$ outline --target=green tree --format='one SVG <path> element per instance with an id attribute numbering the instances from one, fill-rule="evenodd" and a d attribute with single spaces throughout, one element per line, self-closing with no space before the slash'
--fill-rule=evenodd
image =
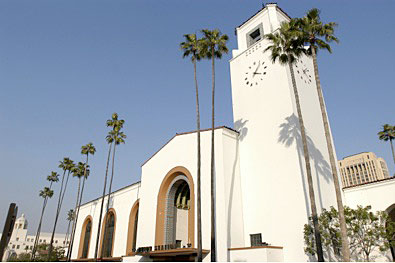
<path id="1" fill-rule="evenodd" d="M 60 163 L 58 167 L 62 169 L 63 169 L 63 174 L 61 182 L 61 186 L 60 188 L 57 207 L 55 216 L 55 220 L 52 233 L 48 251 L 48 261 L 50 261 L 50 258 L 52 254 L 53 246 L 53 242 L 57 224 L 61 210 L 62 205 L 67 188 L 68 183 L 70 174 L 72 170 L 73 170 L 75 166 L 74 162 L 70 159 L 66 157 L 60 162 Z M 65 183 L 64 182 L 64 181 L 66 173 L 67 171 L 67 175 Z"/>
<path id="2" fill-rule="evenodd" d="M 211 252 L 210 250 L 211 257 L 211 261 L 216 262 L 216 247 L 215 224 L 215 188 L 214 190 L 215 182 L 214 159 L 215 148 L 214 148 L 215 138 L 214 140 L 215 120 L 215 59 L 221 59 L 224 53 L 228 53 L 228 49 L 226 45 L 229 38 L 226 34 L 221 35 L 223 34 L 217 29 L 212 30 L 206 29 L 201 30 L 203 37 L 201 43 L 201 51 L 200 53 L 202 58 L 211 59 L 212 73 L 212 103 L 211 138 Z"/>
<path id="3" fill-rule="evenodd" d="M 38 249 L 37 250 L 38 254 L 35 259 L 34 261 L 43 262 L 49 262 L 47 261 L 54 262 L 58 262 L 64 260 L 64 254 L 65 252 L 63 248 L 58 246 L 57 247 L 53 247 L 52 251 L 49 253 L 50 244 L 43 243 L 43 244 L 38 245 Z"/>
<path id="4" fill-rule="evenodd" d="M 106 140 L 109 145 L 108 157 L 107 158 L 106 170 L 104 180 L 103 194 L 102 195 L 101 206 L 99 220 L 97 235 L 96 239 L 95 252 L 94 256 L 96 261 L 98 257 L 98 249 L 100 236 L 100 232 L 102 219 L 104 203 L 104 201 L 106 190 L 107 181 L 108 173 L 108 168 L 110 160 L 111 154 L 112 146 L 114 142 L 112 131 L 115 131 L 115 129 L 119 129 L 123 127 L 124 120 L 118 120 L 118 116 L 117 112 L 112 114 L 112 119 L 108 119 L 106 123 L 107 127 L 112 127 L 112 129 L 106 137 Z M 115 144 L 114 147 L 115 149 Z"/>
<path id="5" fill-rule="evenodd" d="M 394 161 L 395 164 L 395 156 L 394 149 L 392 141 L 393 140 L 395 139 L 395 126 L 392 126 L 388 124 L 384 124 L 383 126 L 383 130 L 379 132 L 378 133 L 379 139 L 383 141 L 389 141 L 390 143 L 391 148 Z"/>
<path id="6" fill-rule="evenodd" d="M 96 151 L 96 149 L 92 143 L 88 143 L 88 144 L 81 147 L 81 153 L 82 155 L 86 155 L 86 160 L 83 173 L 83 180 L 80 197 L 79 200 L 76 212 L 75 223 L 75 227 L 77 222 L 78 222 L 79 210 L 81 205 L 84 188 L 86 179 L 89 177 L 89 173 L 90 173 L 88 162 L 89 162 L 89 155 L 94 155 Z M 70 261 L 74 242 L 74 238 L 70 240 L 70 245 L 68 251 L 68 258 L 67 256 L 68 261 Z M 73 228 L 72 235 L 74 237 L 76 229 L 76 227 Z"/>
<path id="7" fill-rule="evenodd" d="M 277 60 L 283 65 L 288 65 L 291 75 L 293 88 L 299 123 L 303 148 L 306 170 L 311 208 L 311 213 L 313 220 L 316 245 L 318 249 L 317 253 L 318 261 L 324 261 L 319 227 L 315 197 L 311 172 L 311 168 L 305 128 L 302 113 L 299 96 L 294 73 L 293 65 L 304 52 L 303 44 L 296 34 L 296 20 L 292 20 L 288 23 L 284 21 L 277 32 L 268 34 L 264 37 L 269 40 L 270 44 L 265 50 L 265 52 L 270 51 L 271 53 L 271 59 L 274 64 Z"/>
<path id="8" fill-rule="evenodd" d="M 395 241 L 391 239 L 395 232 L 395 223 L 390 221 L 387 213 L 379 210 L 375 213 L 371 212 L 371 206 L 362 207 L 358 206 L 355 210 L 348 207 L 344 207 L 348 238 L 350 246 L 350 258 L 356 261 L 373 261 L 378 254 L 372 252 L 387 252 L 391 246 L 390 241 L 395 246 Z M 335 208 L 331 207 L 330 210 L 323 210 L 319 218 L 320 230 L 321 228 L 324 247 L 327 253 L 328 257 L 334 254 L 338 259 L 342 259 L 342 244 L 341 233 L 338 212 Z M 316 254 L 316 249 L 314 239 L 311 217 L 309 223 L 304 226 L 305 252 L 312 255 Z"/>
<path id="9" fill-rule="evenodd" d="M 191 56 L 191 60 L 193 64 L 194 68 L 194 79 L 196 99 L 197 133 L 197 238 L 198 242 L 197 243 L 198 253 L 197 258 L 198 262 L 202 262 L 202 242 L 201 219 L 201 152 L 200 129 L 200 121 L 199 98 L 198 86 L 197 75 L 197 63 L 201 58 L 200 53 L 201 45 L 201 41 L 197 38 L 196 34 L 185 34 L 185 42 L 180 43 L 180 47 L 183 52 L 183 58 Z"/>
<path id="10" fill-rule="evenodd" d="M 45 187 L 42 191 L 41 189 L 38 195 L 44 199 L 41 213 L 40 218 L 39 224 L 37 229 L 36 236 L 34 241 L 34 245 L 32 251 L 32 260 L 34 260 L 35 255 L 37 246 L 41 231 L 42 222 L 48 199 L 52 197 L 54 192 L 51 190 L 53 182 L 58 182 L 59 180 L 59 175 L 55 172 L 51 172 L 51 175 L 47 176 L 46 180 L 50 183 L 49 187 Z"/>
<path id="11" fill-rule="evenodd" d="M 297 21 L 298 25 L 298 31 L 302 34 L 298 35 L 302 38 L 304 44 L 308 43 L 308 48 L 305 53 L 305 54 L 313 58 L 314 73 L 321 112 L 329 157 L 335 190 L 338 209 L 339 211 L 339 218 L 341 229 L 342 247 L 343 261 L 350 261 L 350 254 L 345 220 L 344 215 L 344 209 L 342 200 L 341 191 L 334 152 L 327 114 L 325 105 L 319 76 L 317 58 L 317 50 L 326 50 L 332 53 L 330 42 L 338 42 L 338 39 L 334 35 L 334 29 L 337 25 L 336 23 L 332 22 L 325 24 L 321 21 L 320 14 L 320 10 L 314 8 L 309 10 L 305 16 Z"/>

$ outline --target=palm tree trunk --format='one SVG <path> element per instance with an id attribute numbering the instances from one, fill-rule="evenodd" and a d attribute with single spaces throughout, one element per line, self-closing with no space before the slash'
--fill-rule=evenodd
<path id="1" fill-rule="evenodd" d="M 68 262 L 71 256 L 71 249 L 72 243 L 74 239 L 74 235 L 77 221 L 76 212 L 78 208 L 78 205 L 80 194 L 81 179 L 79 176 L 77 195 L 76 203 L 74 211 L 75 214 L 72 226 L 72 229 L 70 237 L 70 242 L 68 248 L 67 256 L 67 260 Z"/>
<path id="2" fill-rule="evenodd" d="M 109 187 L 109 191 L 106 208 L 105 219 L 106 217 L 105 224 L 104 237 L 106 237 L 108 233 L 108 220 L 107 220 L 109 209 L 110 201 L 112 186 L 113 179 L 114 173 L 115 154 L 116 147 L 116 143 L 114 143 L 114 145 L 112 157 L 112 170 Z M 101 258 L 103 254 L 103 248 L 101 251 Z M 103 246 L 104 244 L 104 238 L 103 240 Z"/>
<path id="3" fill-rule="evenodd" d="M 309 191 L 309 195 L 311 206 L 311 215 L 313 223 L 315 238 L 315 244 L 316 242 L 318 260 L 320 263 L 324 261 L 321 238 L 320 230 L 319 229 L 317 211 L 314 192 L 313 183 L 311 172 L 310 158 L 309 155 L 307 143 L 307 139 L 304 125 L 301 108 L 298 92 L 296 84 L 294 72 L 293 67 L 291 63 L 289 63 L 294 93 L 298 116 L 301 133 L 305 163 Z"/>
<path id="4" fill-rule="evenodd" d="M 79 212 L 81 204 L 84 187 L 86 179 L 86 176 L 88 164 L 88 155 L 90 154 L 87 154 L 86 162 L 85 166 L 83 182 L 81 190 L 80 197 L 78 203 L 77 209 L 75 217 L 75 221 L 77 225 L 78 220 Z M 75 227 L 72 233 L 73 239 L 70 240 L 71 245 L 70 245 L 69 250 L 70 252 L 69 251 L 68 261 L 71 261 L 71 257 L 74 241 L 74 237 L 76 229 L 76 227 Z"/>
<path id="5" fill-rule="evenodd" d="M 394 161 L 395 164 L 395 156 L 394 149 L 392 141 L 392 139 L 390 139 L 390 143 L 393 157 Z"/>
<path id="6" fill-rule="evenodd" d="M 69 235 L 70 225 L 71 221 L 69 220 L 66 234 L 64 242 L 65 247 L 67 244 L 68 239 Z"/>
<path id="7" fill-rule="evenodd" d="M 199 97 L 197 77 L 196 60 L 196 59 L 193 60 L 194 68 L 194 76 L 196 95 L 196 103 L 197 125 L 197 244 L 198 242 L 197 247 L 198 251 L 197 252 L 197 260 L 198 262 L 202 262 L 202 241 L 201 218 L 201 156 L 200 133 L 200 120 L 199 101 Z"/>
<path id="8" fill-rule="evenodd" d="M 38 241 L 40 235 L 42 222 L 45 209 L 48 197 L 45 197 L 43 201 L 43 205 L 42 210 L 38 227 L 36 234 L 35 240 L 32 252 L 32 261 L 35 258 L 35 254 L 37 249 Z"/>
<path id="9" fill-rule="evenodd" d="M 52 252 L 53 246 L 53 241 L 56 229 L 57 223 L 61 208 L 64 196 L 65 191 L 67 187 L 68 179 L 69 179 L 70 171 L 68 173 L 67 177 L 66 182 L 64 185 L 64 190 L 63 187 L 64 179 L 66 171 L 65 169 L 62 178 L 61 187 L 58 200 L 58 204 L 53 229 L 49 246 L 48 253 L 47 261 L 50 261 L 50 256 Z"/>
<path id="10" fill-rule="evenodd" d="M 214 144 L 214 140 L 215 118 L 215 107 L 214 109 L 215 103 L 215 66 L 214 47 L 211 48 L 212 56 L 212 119 L 211 154 L 211 253 L 211 260 L 212 262 L 216 262 L 216 246 L 215 223 L 215 190 L 214 169 L 214 151 L 215 153 Z"/>
<path id="11" fill-rule="evenodd" d="M 103 192 L 101 206 L 100 214 L 99 218 L 99 222 L 98 226 L 96 242 L 95 248 L 95 252 L 94 256 L 96 262 L 97 261 L 98 249 L 99 244 L 100 232 L 102 218 L 104 201 L 106 188 L 107 179 L 109 162 L 111 152 L 112 144 L 111 142 L 109 149 L 107 161 L 106 170 L 105 175 Z"/>
<path id="12" fill-rule="evenodd" d="M 318 70 L 318 66 L 316 52 L 315 48 L 312 46 L 311 48 L 312 52 L 314 71 L 316 82 L 317 92 L 318 94 L 321 111 L 324 127 L 324 129 L 331 167 L 334 184 L 337 203 L 339 214 L 340 231 L 342 244 L 342 249 L 343 261 L 347 262 L 350 261 L 350 251 L 346 225 L 344 213 L 344 208 L 342 200 L 341 189 L 336 165 L 336 161 L 334 155 L 334 151 L 330 132 L 328 119 L 324 102 L 320 81 Z"/>

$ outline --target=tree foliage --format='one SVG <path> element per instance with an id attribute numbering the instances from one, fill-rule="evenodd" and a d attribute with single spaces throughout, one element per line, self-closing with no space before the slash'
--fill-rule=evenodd
<path id="1" fill-rule="evenodd" d="M 345 207 L 345 216 L 347 227 L 347 234 L 350 244 L 351 258 L 358 261 L 372 261 L 379 255 L 389 250 L 391 241 L 394 247 L 395 241 L 391 238 L 395 233 L 395 222 L 390 221 L 387 213 L 383 211 L 378 211 L 375 213 L 371 211 L 371 206 L 363 207 L 359 206 L 355 209 Z M 333 206 L 328 210 L 324 209 L 319 218 L 319 224 L 322 236 L 323 249 L 328 260 L 342 260 L 341 249 L 341 245 L 340 226 L 338 218 L 338 212 Z M 309 223 L 304 225 L 305 252 L 310 255 L 316 255 L 316 250 L 311 219 Z"/>

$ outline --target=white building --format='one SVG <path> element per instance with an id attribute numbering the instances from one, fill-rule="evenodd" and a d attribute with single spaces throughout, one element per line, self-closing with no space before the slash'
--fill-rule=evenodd
<path id="1" fill-rule="evenodd" d="M 270 61 L 269 53 L 263 52 L 269 43 L 262 36 L 277 29 L 282 21 L 288 21 L 290 17 L 274 4 L 268 4 L 236 29 L 238 44 L 238 49 L 233 51 L 233 57 L 230 62 L 234 120 L 234 129 L 222 127 L 215 128 L 215 169 L 217 261 L 301 261 L 312 260 L 304 252 L 303 227 L 310 215 L 310 206 L 304 160 L 299 133 L 298 122 L 289 68 Z M 103 241 L 104 221 L 101 228 L 99 252 L 106 260 L 118 261 L 184 261 L 195 260 L 197 243 L 196 206 L 196 181 L 197 165 L 196 143 L 197 137 L 195 131 L 176 135 L 142 165 L 141 181 L 114 192 L 111 196 L 108 233 Z M 311 59 L 304 57 L 298 63 L 295 72 L 308 139 L 314 186 L 318 210 L 337 205 L 316 87 Z M 94 258 L 101 200 L 100 197 L 81 206 L 76 231 L 72 259 L 81 261 Z M 210 154 L 211 132 L 206 130 L 201 132 L 201 147 L 202 155 L 201 166 L 202 230 L 204 261 L 210 261 Z M 344 200 L 352 205 L 360 203 L 359 199 L 364 193 L 346 190 Z M 394 195 L 389 194 L 385 200 L 380 197 L 377 202 L 389 208 L 395 201 Z M 395 180 L 387 180 L 388 191 L 395 192 Z"/>
<path id="2" fill-rule="evenodd" d="M 10 256 L 17 255 L 24 253 L 31 252 L 33 248 L 36 235 L 28 235 L 28 222 L 23 213 L 15 222 L 14 228 L 7 248 L 5 252 L 3 257 L 3 261 L 7 260 Z M 54 246 L 58 246 L 67 247 L 68 241 L 65 245 L 65 234 L 55 234 L 54 241 Z M 52 233 L 41 232 L 39 239 L 39 244 L 50 243 Z"/>

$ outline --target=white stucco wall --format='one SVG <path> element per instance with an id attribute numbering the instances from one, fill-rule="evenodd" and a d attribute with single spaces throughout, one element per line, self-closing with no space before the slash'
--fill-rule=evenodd
<path id="1" fill-rule="evenodd" d="M 230 260 L 228 261 L 235 262 L 280 262 L 284 261 L 283 253 L 282 249 L 272 248 L 252 248 L 254 249 L 236 250 L 231 250 L 230 253 Z"/>
<path id="2" fill-rule="evenodd" d="M 139 221 L 145 223 L 139 225 L 137 243 L 137 247 L 141 247 L 154 246 L 155 238 L 157 199 L 160 186 L 166 174 L 173 168 L 179 166 L 185 167 L 192 175 L 195 188 L 195 208 L 196 206 L 196 193 L 197 189 L 196 182 L 196 133 L 190 133 L 176 136 L 147 162 L 142 167 L 142 184 L 141 189 Z M 238 177 L 236 149 L 236 133 L 225 128 L 215 129 L 215 150 L 216 191 L 217 249 L 218 261 L 228 261 L 228 255 L 227 251 L 228 245 L 226 242 L 229 230 L 227 224 L 229 217 L 226 212 L 226 200 L 224 178 Z M 202 206 L 202 237 L 203 249 L 210 249 L 210 164 L 211 132 L 209 131 L 201 132 L 201 146 L 202 158 L 201 162 Z M 196 218 L 197 214 L 195 209 L 195 245 L 197 242 Z M 209 254 L 205 259 L 209 260 Z M 223 139 L 226 135 L 228 139 Z"/>
<path id="3" fill-rule="evenodd" d="M 116 215 L 116 224 L 114 238 L 113 257 L 120 257 L 126 255 L 126 249 L 129 218 L 133 204 L 137 201 L 140 183 L 137 183 L 115 192 L 112 196 L 112 202 L 110 202 L 110 208 L 114 208 Z M 89 247 L 88 258 L 92 258 L 94 257 L 100 211 L 101 202 L 101 198 L 99 198 L 81 206 L 78 219 L 72 254 L 72 260 L 77 258 L 80 239 L 82 229 L 82 225 L 87 217 L 90 216 L 93 218 L 92 227 L 92 232 Z M 107 195 L 104 201 L 103 215 L 102 219 L 104 218 L 105 210 L 106 209 Z"/>
<path id="4" fill-rule="evenodd" d="M 262 22 L 265 30 L 268 18 L 274 30 L 284 18 L 281 12 L 272 13 L 268 11 L 263 11 L 240 28 L 237 32 L 239 51 L 234 52 L 234 58 L 230 61 L 231 73 L 233 106 L 235 129 L 240 130 L 240 166 L 244 220 L 244 232 L 245 246 L 250 246 L 250 234 L 262 233 L 262 240 L 276 246 L 284 246 L 284 261 L 303 261 L 308 259 L 304 252 L 303 227 L 310 214 L 310 205 L 303 151 L 300 136 L 300 132 L 291 79 L 288 67 L 277 63 L 273 64 L 270 59 L 270 52 L 263 52 L 269 44 L 265 38 L 246 49 L 245 34 Z M 305 125 L 308 137 L 313 181 L 315 191 L 317 208 L 328 207 L 336 204 L 335 196 L 321 114 L 314 79 L 308 86 L 297 79 L 297 83 Z M 257 72 L 261 73 L 266 72 L 261 80 L 256 78 L 261 75 L 253 75 L 255 69 L 260 62 L 261 66 Z M 251 79 L 252 74 L 255 78 L 252 86 L 245 83 Z M 311 60 L 304 58 L 308 67 L 312 68 Z M 262 70 L 262 65 L 268 67 Z"/>
<path id="5" fill-rule="evenodd" d="M 392 178 L 372 183 L 346 188 L 344 190 L 344 204 L 352 208 L 355 208 L 359 205 L 364 207 L 369 205 L 372 207 L 371 211 L 384 211 L 389 212 L 395 209 L 395 177 Z M 392 261 L 392 257 L 390 251 L 383 253 L 376 251 L 377 261 Z"/>

